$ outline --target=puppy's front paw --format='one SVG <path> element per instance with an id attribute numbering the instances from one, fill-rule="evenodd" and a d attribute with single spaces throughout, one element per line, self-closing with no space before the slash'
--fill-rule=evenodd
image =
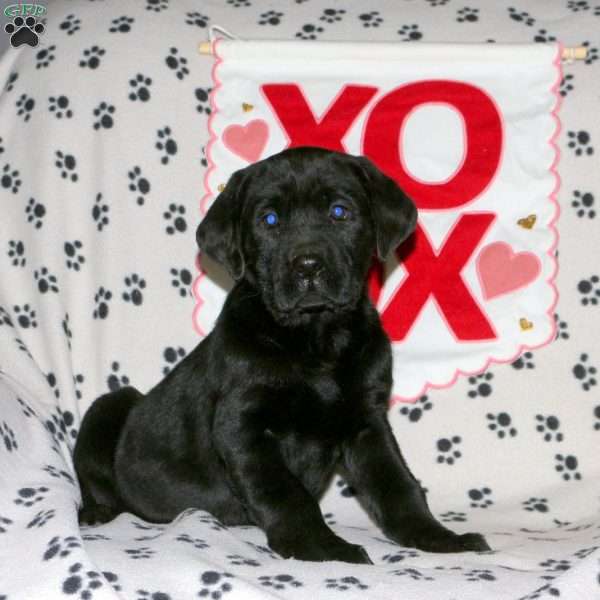
<path id="1" fill-rule="evenodd" d="M 390 537 L 405 546 L 414 547 L 427 552 L 442 553 L 453 553 L 473 551 L 479 552 L 491 550 L 485 539 L 481 534 L 475 533 L 457 534 L 439 525 L 435 526 L 430 526 L 414 528 L 403 531 L 401 535 L 395 535 Z"/>
<path id="2" fill-rule="evenodd" d="M 285 558 L 294 558 L 299 560 L 312 561 L 338 561 L 357 564 L 373 564 L 363 547 L 355 544 L 351 544 L 333 534 L 323 539 L 286 540 L 270 541 L 269 544 L 273 550 Z"/>

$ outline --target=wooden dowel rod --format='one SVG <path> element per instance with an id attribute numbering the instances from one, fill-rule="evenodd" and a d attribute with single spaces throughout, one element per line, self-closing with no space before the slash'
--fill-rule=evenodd
<path id="1" fill-rule="evenodd" d="M 566 61 L 581 60 L 585 60 L 587 57 L 587 48 L 582 46 L 577 47 L 565 47 L 562 51 L 562 60 Z M 201 55 L 212 55 L 212 43 L 208 41 L 199 43 L 198 50 Z"/>

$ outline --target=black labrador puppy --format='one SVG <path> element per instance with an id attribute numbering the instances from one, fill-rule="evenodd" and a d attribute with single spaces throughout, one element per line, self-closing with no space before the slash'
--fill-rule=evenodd
<path id="1" fill-rule="evenodd" d="M 336 468 L 340 467 L 367 512 L 389 538 L 402 545 L 434 552 L 488 551 L 484 537 L 473 533 L 458 535 L 440 525 L 428 508 L 424 493 L 404 461 L 386 417 L 392 382 L 390 344 L 366 291 L 366 276 L 375 254 L 382 260 L 415 229 L 416 208 L 395 183 L 366 159 L 315 148 L 290 149 L 234 173 L 198 228 L 197 239 L 201 250 L 227 267 L 236 282 L 211 333 L 161 382 L 145 395 L 130 386 L 98 398 L 84 417 L 73 457 L 82 491 L 81 522 L 104 522 L 127 510 L 151 522 L 168 522 L 189 506 L 204 509 L 227 525 L 255 524 L 265 531 L 270 547 L 285 558 L 370 563 L 365 550 L 340 538 L 325 524 L 318 502 Z"/>

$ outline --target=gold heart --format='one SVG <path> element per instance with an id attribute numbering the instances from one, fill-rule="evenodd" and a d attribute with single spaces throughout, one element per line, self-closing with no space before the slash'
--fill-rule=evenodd
<path id="1" fill-rule="evenodd" d="M 254 109 L 254 105 L 247 103 L 243 102 L 245 103 L 242 103 L 242 108 L 244 112 L 249 112 Z"/>
<path id="2" fill-rule="evenodd" d="M 519 323 L 520 326 L 523 332 L 531 329 L 533 328 L 533 323 L 527 319 L 525 318 L 520 318 Z"/>
<path id="3" fill-rule="evenodd" d="M 535 214 L 531 214 L 526 217 L 527 218 L 522 218 L 517 221 L 517 224 L 525 229 L 532 229 L 534 226 L 536 222 L 537 218 Z"/>
<path id="4" fill-rule="evenodd" d="M 224 191 L 227 184 L 221 183 L 217 186 L 217 189 L 220 193 Z"/>

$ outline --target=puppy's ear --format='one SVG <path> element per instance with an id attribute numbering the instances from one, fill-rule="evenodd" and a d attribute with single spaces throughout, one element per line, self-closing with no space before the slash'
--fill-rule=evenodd
<path id="1" fill-rule="evenodd" d="M 216 198 L 198 227 L 196 234 L 197 244 L 201 250 L 227 268 L 234 280 L 238 280 L 243 276 L 245 269 L 245 263 L 242 250 L 240 225 L 242 209 L 245 175 L 241 169 L 231 176 L 224 189 Z"/>
<path id="2" fill-rule="evenodd" d="M 417 209 L 412 201 L 391 178 L 387 176 L 374 165 L 368 158 L 360 156 L 355 158 L 362 172 L 363 181 L 369 200 L 371 212 L 376 231 L 377 252 L 379 259 L 383 260 L 414 231 L 417 220 Z"/>

